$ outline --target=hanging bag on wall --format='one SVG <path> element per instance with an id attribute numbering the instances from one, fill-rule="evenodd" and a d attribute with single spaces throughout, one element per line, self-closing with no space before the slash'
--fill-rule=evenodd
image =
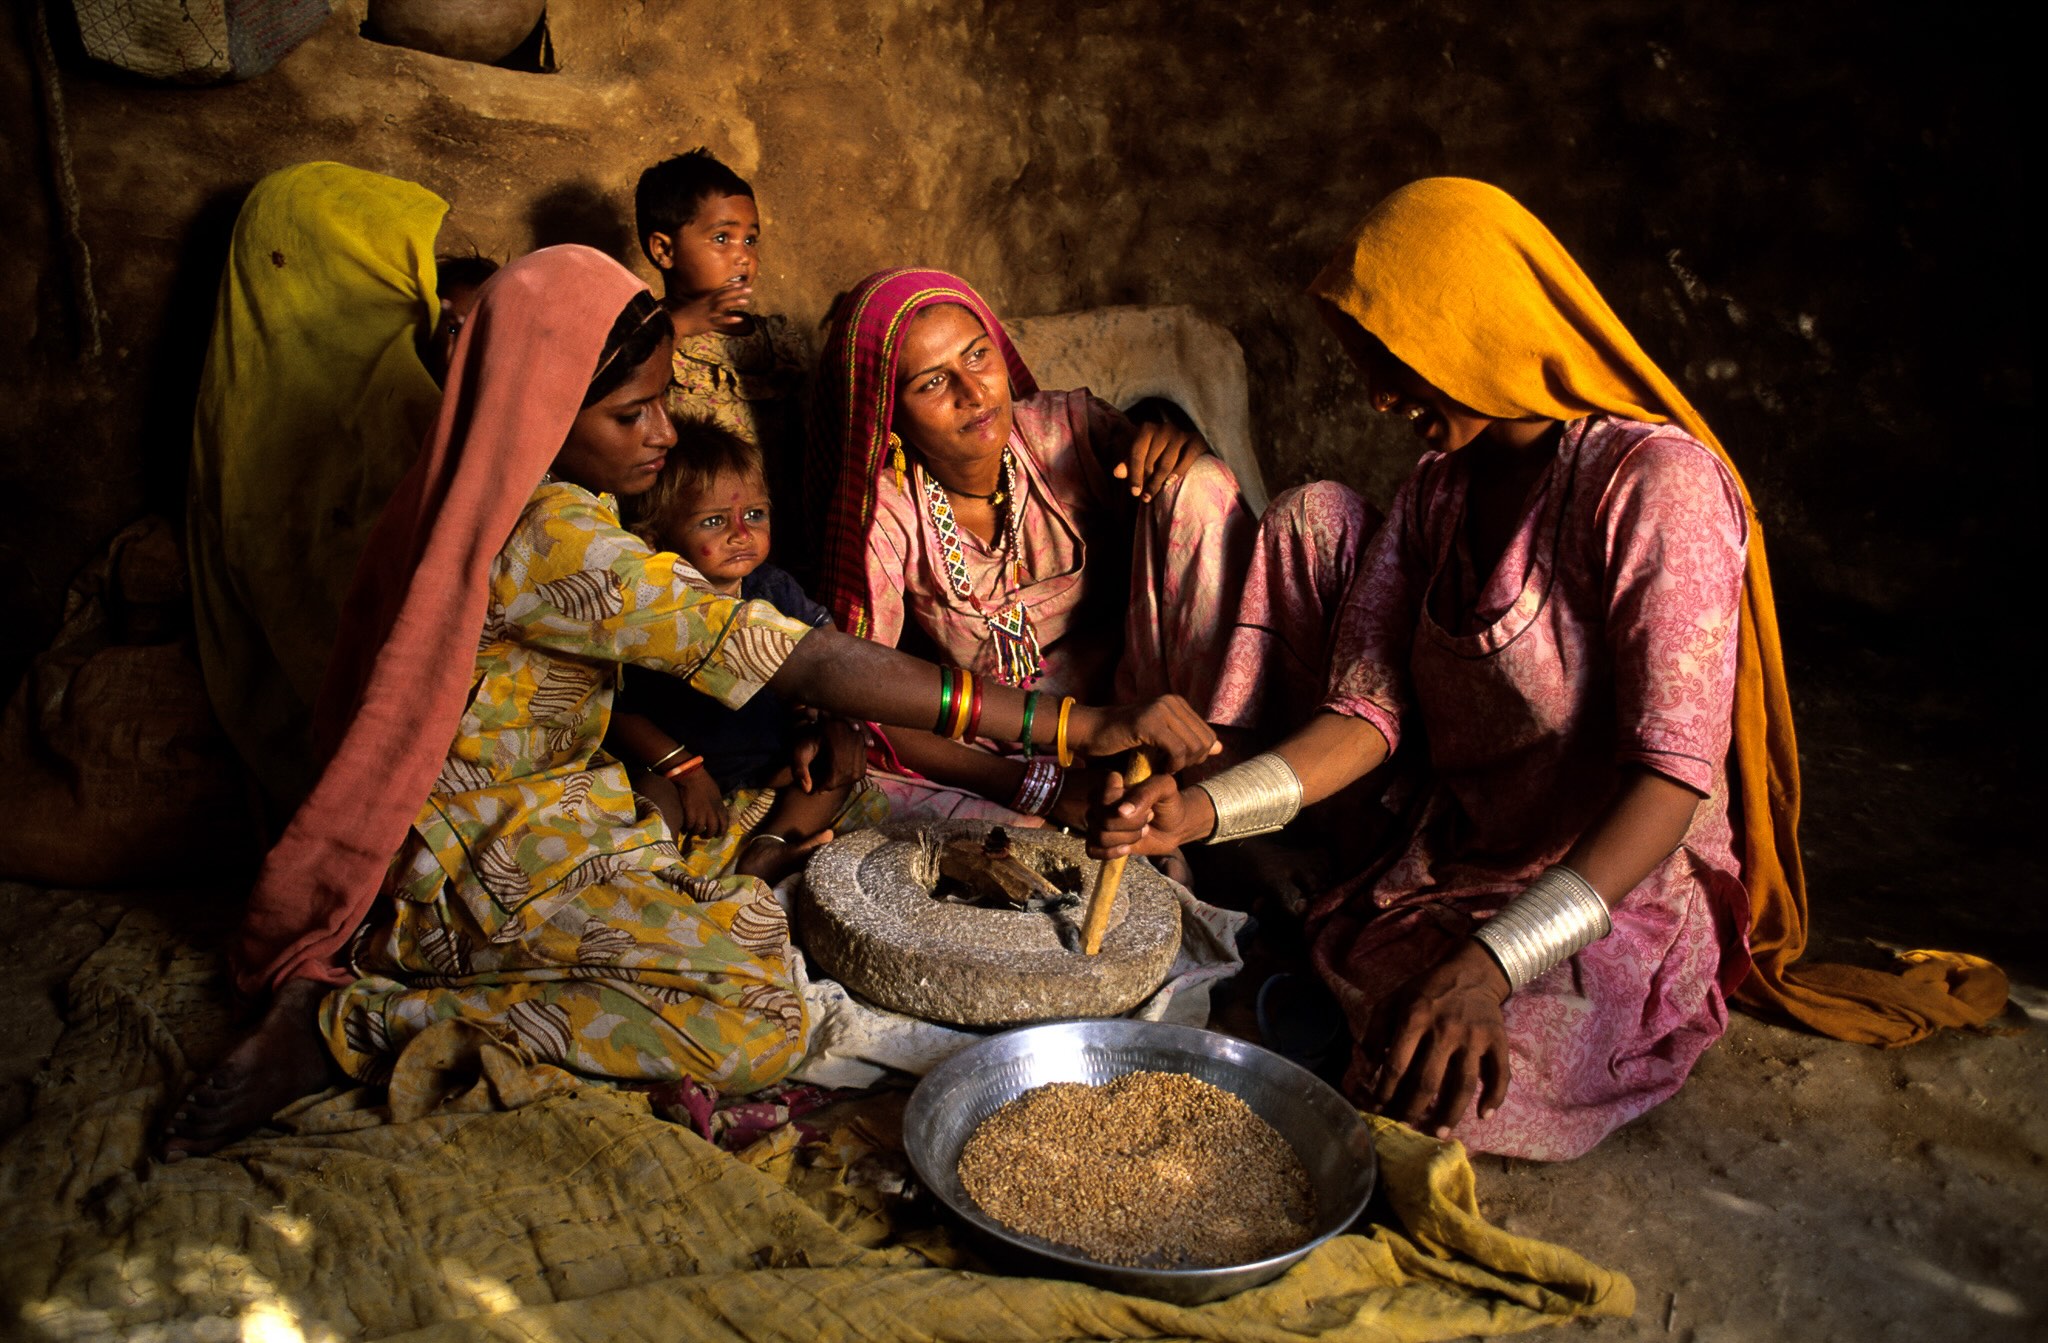
<path id="1" fill-rule="evenodd" d="M 265 72 L 326 21 L 331 8 L 327 0 L 72 0 L 84 48 L 90 56 L 147 77 L 181 83 L 204 84 L 248 79 Z"/>

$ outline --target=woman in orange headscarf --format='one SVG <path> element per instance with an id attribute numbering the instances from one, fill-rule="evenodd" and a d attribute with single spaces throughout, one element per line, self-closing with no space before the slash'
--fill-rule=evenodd
<path id="1" fill-rule="evenodd" d="M 1410 421 L 1426 451 L 1363 554 L 1336 554 L 1309 521 L 1337 487 L 1316 485 L 1268 511 L 1248 601 L 1283 611 L 1287 588 L 1341 593 L 1323 646 L 1328 688 L 1319 712 L 1275 749 L 1183 793 L 1163 779 L 1132 789 L 1097 831 L 1098 845 L 1147 849 L 1256 832 L 1372 773 L 1412 734 L 1425 778 L 1404 845 L 1311 908 L 1313 955 L 1360 1040 L 1347 1083 L 1358 1098 L 1476 1148 L 1544 1159 L 1570 1158 L 1673 1093 L 1724 1026 L 1730 993 L 1845 1038 L 1903 1044 L 1937 1026 L 1985 1020 L 2004 1000 L 1995 968 L 1931 952 L 1903 977 L 1841 967 L 1790 967 L 1804 945 L 1804 901 L 1796 841 L 1797 765 L 1764 548 L 1744 485 L 1703 420 L 1637 345 L 1548 230 L 1501 190 L 1448 177 L 1412 183 L 1380 203 L 1310 290 L 1366 379 L 1374 408 Z M 1278 656 L 1274 620 L 1242 621 L 1216 722 L 1254 722 L 1260 662 Z"/>

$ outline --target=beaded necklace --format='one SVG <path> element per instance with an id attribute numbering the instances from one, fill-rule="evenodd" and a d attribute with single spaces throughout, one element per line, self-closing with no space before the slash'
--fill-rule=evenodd
<path id="1" fill-rule="evenodd" d="M 948 584 L 956 597 L 970 605 L 986 623 L 995 651 L 998 679 L 1014 687 L 1028 686 L 1042 671 L 1042 655 L 1034 627 L 1022 602 L 1014 597 L 1016 586 L 1023 581 L 1017 529 L 1022 500 L 1017 488 L 1014 457 L 1007 446 L 1003 450 L 1002 485 L 997 494 L 1007 500 L 1004 524 L 998 531 L 998 555 L 1003 558 L 1012 581 L 1003 594 L 1010 602 L 993 612 L 973 594 L 960 529 L 945 488 L 928 473 L 924 473 L 927 510 L 938 539 Z"/>

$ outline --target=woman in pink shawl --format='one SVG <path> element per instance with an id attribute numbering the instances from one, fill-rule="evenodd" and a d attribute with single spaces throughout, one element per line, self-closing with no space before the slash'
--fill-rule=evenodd
<path id="1" fill-rule="evenodd" d="M 1426 451 L 1380 526 L 1328 484 L 1281 496 L 1268 511 L 1215 721 L 1283 736 L 1272 750 L 1181 792 L 1162 779 L 1135 788 L 1097 838 L 1113 849 L 1150 821 L 1140 848 L 1245 835 L 1329 796 L 1376 771 L 1403 743 L 1410 800 L 1392 851 L 1310 907 L 1312 960 L 1346 1012 L 1358 1045 L 1345 1086 L 1355 1099 L 1478 1150 L 1546 1160 L 1570 1158 L 1672 1094 L 1727 1021 L 1726 995 L 1745 972 L 1742 871 L 1732 851 L 1726 779 L 1749 514 L 1733 471 L 1658 402 L 1630 402 L 1613 367 L 1651 367 L 1546 230 L 1502 192 L 1477 183 L 1435 178 L 1400 190 L 1375 210 L 1311 292 L 1365 378 L 1372 406 L 1410 421 Z M 1533 909 L 1543 938 L 1506 943 Z M 1240 822 L 1245 797 L 1268 802 L 1268 814 Z M 1549 316 L 1571 302 L 1574 323 Z"/>
<path id="2" fill-rule="evenodd" d="M 1403 831 L 1389 853 L 1310 907 L 1314 964 L 1346 1010 L 1358 1043 L 1346 1084 L 1358 1099 L 1483 1151 L 1550 1160 L 1574 1157 L 1673 1094 L 1725 1026 L 1731 993 L 1843 1038 L 1902 1045 L 1942 1026 L 1979 1025 L 2004 1007 L 2005 977 L 1986 961 L 1930 950 L 1902 957 L 1902 973 L 1800 964 L 1806 910 L 1796 842 L 1799 775 L 1766 559 L 1745 486 L 1702 416 L 1644 352 L 1555 237 L 1505 191 L 1473 180 L 1433 177 L 1399 188 L 1371 211 L 1309 291 L 1364 378 L 1372 408 L 1409 422 L 1425 450 L 1380 526 L 1338 486 L 1317 485 L 1275 500 L 1265 520 L 1212 721 L 1285 736 L 1272 750 L 1180 793 L 1170 778 L 1140 784 L 1110 810 L 1095 838 L 1109 852 L 1256 834 L 1378 772 L 1395 750 L 1412 766 Z"/>
<path id="3" fill-rule="evenodd" d="M 623 766 L 600 749 L 621 663 L 667 672 L 736 708 L 762 687 L 833 712 L 904 726 L 955 714 L 949 673 L 871 643 L 790 620 L 769 605 L 710 593 L 675 555 L 655 551 L 619 525 L 616 498 L 650 488 L 676 437 L 664 410 L 672 339 L 666 314 L 630 273 L 590 248 L 556 246 L 514 262 L 487 284 L 456 346 L 436 427 L 378 523 L 359 569 L 322 696 L 333 751 L 316 786 L 266 860 L 231 957 L 241 990 L 273 995 L 264 1020 L 178 1108 L 166 1130 L 168 1156 L 209 1152 L 341 1071 L 361 1082 L 383 1082 L 427 1033 L 459 1021 L 560 1085 L 570 1076 L 697 1081 L 738 1093 L 776 1081 L 804 1057 L 809 1032 L 780 907 L 756 877 L 689 875 L 657 811 L 633 795 Z M 1074 709 L 1069 727 L 1079 749 L 1104 754 L 1149 741 L 1183 762 L 1208 752 L 1214 737 L 1186 704 L 1168 697 L 1136 710 Z M 1022 737 L 1025 697 L 991 685 L 973 694 L 972 720 L 998 740 Z"/>
<path id="4" fill-rule="evenodd" d="M 982 297 L 958 277 L 934 270 L 900 269 L 869 275 L 841 300 L 822 361 L 813 478 L 838 481 L 828 507 L 821 578 L 824 602 L 847 633 L 929 654 L 1005 684 L 1041 692 L 1048 704 L 1036 744 L 1051 753 L 1053 710 L 1061 698 L 1177 694 L 1206 710 L 1219 664 L 1230 580 L 1248 552 L 1254 523 L 1231 472 L 1195 434 L 1167 425 L 1137 425 L 1086 391 L 1041 391 Z M 1088 788 L 1063 776 L 1037 788 L 1026 761 L 941 740 L 929 732 L 890 732 L 895 764 L 1022 811 L 1079 820 Z M 901 814 L 1003 812 L 883 771 L 871 775 Z"/>

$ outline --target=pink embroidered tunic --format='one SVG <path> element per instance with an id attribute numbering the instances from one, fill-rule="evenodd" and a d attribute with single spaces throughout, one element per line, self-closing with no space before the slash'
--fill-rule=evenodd
<path id="1" fill-rule="evenodd" d="M 1406 840 L 1383 868 L 1324 895 L 1310 911 L 1314 959 L 1362 1033 L 1376 1004 L 1443 955 L 1565 853 L 1611 799 L 1626 766 L 1645 766 L 1703 796 L 1684 843 L 1633 890 L 1610 898 L 1614 931 L 1512 996 L 1504 1007 L 1513 1079 L 1503 1108 L 1456 1131 L 1469 1148 L 1541 1159 L 1571 1158 L 1671 1095 L 1726 1024 L 1725 994 L 1746 970 L 1746 900 L 1732 846 L 1726 777 L 1747 522 L 1735 483 L 1713 453 L 1680 430 L 1597 415 L 1566 425 L 1554 463 L 1534 488 L 1513 538 L 1491 575 L 1477 573 L 1464 544 L 1468 469 L 1458 453 L 1425 456 L 1359 561 L 1332 636 L 1327 709 L 1371 721 L 1396 748 L 1412 733 L 1425 739 L 1426 777 Z M 1284 532 L 1302 501 L 1276 502 L 1264 530 Z"/>
<path id="2" fill-rule="evenodd" d="M 886 644 L 926 642 L 937 657 L 995 677 L 998 658 L 984 614 L 1020 600 L 1028 613 L 1044 660 L 1035 688 L 1098 703 L 1176 692 L 1202 707 L 1208 702 L 1220 656 L 1228 593 L 1254 527 L 1230 469 L 1212 455 L 1199 458 L 1184 478 L 1141 506 L 1110 472 L 1130 445 L 1134 427 L 1119 411 L 1083 391 L 1034 393 L 1015 402 L 1015 427 L 1010 441 L 1020 502 L 1014 555 L 959 528 L 954 534 L 971 601 L 960 597 L 948 572 L 947 547 L 927 503 L 924 472 L 913 464 L 901 491 L 886 481 L 877 493 L 866 556 L 873 613 L 872 638 Z"/>

